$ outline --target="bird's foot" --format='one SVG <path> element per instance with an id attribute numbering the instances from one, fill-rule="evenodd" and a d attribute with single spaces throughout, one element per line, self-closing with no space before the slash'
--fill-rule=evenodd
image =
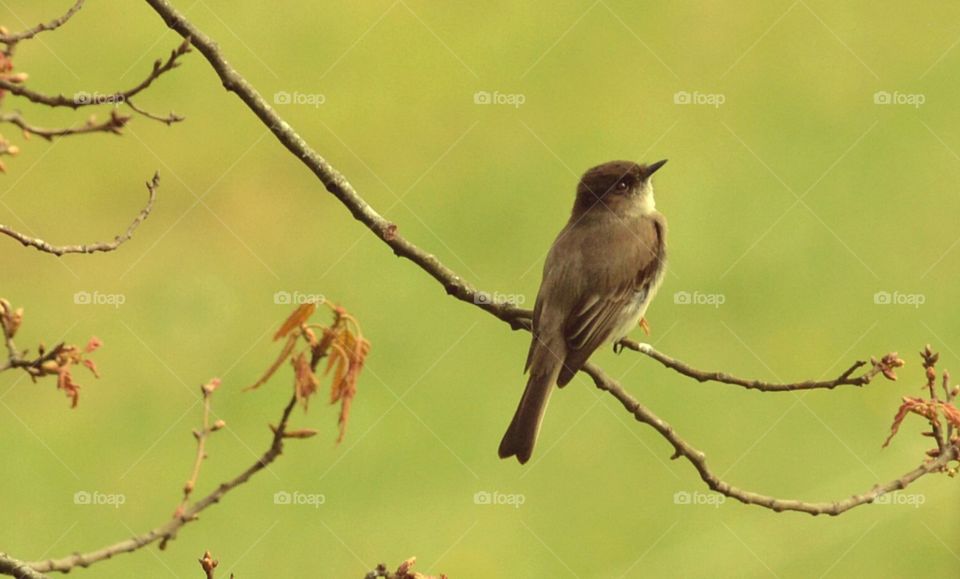
<path id="1" fill-rule="evenodd" d="M 619 341 L 617 341 L 613 343 L 613 352 L 616 354 L 620 354 L 622 351 L 624 347 L 622 343 Z"/>
<path id="2" fill-rule="evenodd" d="M 651 332 L 651 329 L 649 324 L 645 318 L 641 318 L 639 325 L 642 330 L 645 334 L 645 335 L 649 336 Z"/>

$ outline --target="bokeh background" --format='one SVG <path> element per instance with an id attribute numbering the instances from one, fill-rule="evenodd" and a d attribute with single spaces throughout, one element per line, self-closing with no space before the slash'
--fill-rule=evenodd
<path id="1" fill-rule="evenodd" d="M 101 338 L 100 381 L 83 375 L 81 404 L 73 411 L 50 379 L 36 384 L 11 372 L 0 376 L 0 431 L 4 452 L 2 549 L 24 559 L 57 557 L 102 546 L 154 527 L 171 515 L 193 460 L 200 384 L 217 375 L 224 380 L 213 409 L 230 427 L 212 438 L 197 497 L 250 464 L 265 448 L 291 384 L 288 368 L 259 392 L 242 393 L 279 351 L 269 337 L 292 307 L 275 303 L 275 293 L 322 294 L 356 314 L 373 346 L 344 443 L 335 447 L 336 410 L 317 403 L 293 425 L 321 430 L 313 440 L 290 442 L 283 458 L 184 529 L 164 553 L 153 548 L 75 573 L 98 577 L 200 577 L 196 559 L 208 548 L 238 577 L 360 577 L 377 564 L 418 556 L 418 570 L 458 577 L 956 576 L 960 567 L 960 486 L 945 476 L 926 477 L 891 504 L 860 507 L 838 518 L 776 513 L 709 495 L 688 463 L 669 460 L 670 446 L 582 378 L 553 398 L 533 461 L 524 467 L 496 458 L 496 447 L 520 396 L 528 336 L 450 298 L 423 272 L 396 257 L 347 213 L 220 82 L 196 52 L 137 102 L 160 114 L 174 109 L 189 120 L 172 127 L 135 117 L 124 134 L 23 141 L 11 125 L 2 132 L 23 149 L 0 181 L 0 221 L 58 244 L 108 239 L 122 230 L 147 199 L 142 183 L 157 169 L 163 179 L 156 209 L 131 242 L 110 255 L 51 257 L 0 239 L 0 294 L 27 311 L 20 346 Z M 594 359 L 705 454 L 715 470 L 733 484 L 763 493 L 807 500 L 838 500 L 916 467 L 930 443 L 912 418 L 889 449 L 880 449 L 901 396 L 920 393 L 919 349 L 928 342 L 942 352 L 942 367 L 960 368 L 956 275 L 960 266 L 960 108 L 960 7 L 943 3 L 784 1 L 765 3 L 595 1 L 443 3 L 414 0 L 291 2 L 176 0 L 175 5 L 219 42 L 226 56 L 270 101 L 279 92 L 277 110 L 404 234 L 481 288 L 533 303 L 546 250 L 568 215 L 577 178 L 585 168 L 610 159 L 671 160 L 657 176 L 658 206 L 670 221 L 671 272 L 648 315 L 655 347 L 699 367 L 772 380 L 833 377 L 854 361 L 897 350 L 909 361 L 899 381 L 823 392 L 766 394 L 687 380 L 634 353 L 598 352 Z M 20 46 L 15 63 L 35 90 L 104 92 L 134 85 L 180 41 L 145 3 L 91 2 L 64 29 Z M 62 13 L 70 2 L 4 0 L 0 22 L 17 30 Z M 48 126 L 81 122 L 91 111 L 48 110 L 7 98 L 2 106 Z M 76 492 L 124 495 L 120 508 L 74 504 Z M 277 492 L 324 496 L 320 507 L 274 504 Z M 74 303 L 76 292 L 123 297 L 121 306 Z M 477 504 L 478 492 L 515 504 Z"/>

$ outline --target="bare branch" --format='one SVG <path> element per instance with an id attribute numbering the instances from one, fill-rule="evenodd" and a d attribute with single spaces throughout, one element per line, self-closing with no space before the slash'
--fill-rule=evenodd
<path id="1" fill-rule="evenodd" d="M 34 247 L 40 251 L 58 256 L 71 253 L 90 254 L 97 252 L 108 252 L 116 250 L 119 246 L 131 239 L 135 231 L 144 220 L 151 214 L 156 198 L 156 192 L 159 185 L 159 174 L 155 173 L 152 179 L 146 183 L 148 191 L 148 203 L 134 219 L 123 234 L 116 236 L 112 242 L 98 242 L 90 244 L 54 246 L 41 239 L 30 237 L 16 231 L 5 225 L 0 225 L 0 234 L 4 234 L 15 239 L 25 246 Z"/>
<path id="2" fill-rule="evenodd" d="M 15 96 L 23 97 L 31 102 L 52 107 L 65 107 L 76 109 L 83 107 L 110 104 L 118 105 L 127 102 L 132 98 L 150 87 L 159 77 L 179 66 L 179 57 L 190 52 L 190 41 L 187 37 L 176 49 L 172 50 L 166 61 L 160 59 L 156 60 L 150 73 L 137 85 L 127 90 L 110 93 L 99 93 L 77 92 L 71 98 L 62 94 L 52 95 L 44 94 L 30 89 L 13 79 L 0 78 L 0 88 Z M 131 109 L 150 118 L 169 124 L 183 118 L 173 114 L 168 117 L 158 117 L 130 104 Z"/>
<path id="3" fill-rule="evenodd" d="M 646 355 L 656 360 L 666 367 L 702 383 L 711 381 L 740 386 L 749 389 L 768 392 L 781 392 L 816 389 L 831 389 L 841 386 L 855 386 L 860 387 L 868 384 L 879 374 L 886 374 L 901 365 L 896 353 L 891 353 L 878 360 L 871 360 L 871 369 L 855 376 L 856 371 L 868 363 L 864 361 L 857 361 L 835 379 L 816 381 L 810 380 L 792 383 L 772 383 L 759 380 L 738 378 L 723 372 L 699 370 L 656 350 L 649 344 L 636 342 L 628 339 L 623 339 L 618 343 L 626 348 Z"/>
<path id="4" fill-rule="evenodd" d="M 460 300 L 474 305 L 494 315 L 517 329 L 528 323 L 529 313 L 510 304 L 492 302 L 485 294 L 466 282 L 454 271 L 398 233 L 397 225 L 385 219 L 357 193 L 348 180 L 311 147 L 293 128 L 276 113 L 258 91 L 225 60 L 215 42 L 186 19 L 166 0 L 147 0 L 168 26 L 190 40 L 192 45 L 200 51 L 216 72 L 226 90 L 235 93 L 289 151 L 317 176 L 327 190 L 343 203 L 355 218 L 360 221 L 392 249 L 396 255 L 412 261 L 442 285 L 447 293 Z"/>
<path id="5" fill-rule="evenodd" d="M 221 420 L 211 424 L 210 419 L 212 394 L 220 385 L 220 379 L 213 379 L 201 387 L 203 399 L 203 407 L 202 424 L 200 429 L 192 432 L 197 442 L 197 448 L 194 463 L 190 477 L 184 485 L 182 499 L 175 512 L 174 517 L 181 517 L 187 506 L 191 495 L 197 484 L 203 462 L 207 457 L 206 442 L 212 433 L 224 427 L 225 423 Z"/>
<path id="6" fill-rule="evenodd" d="M 181 528 L 198 519 L 200 513 L 209 507 L 219 502 L 226 494 L 246 482 L 253 476 L 275 461 L 283 452 L 286 428 L 292 411 L 297 401 L 295 393 L 283 410 L 279 424 L 274 430 L 270 446 L 257 461 L 237 476 L 220 484 L 215 490 L 193 504 L 172 520 L 145 533 L 100 549 L 86 553 L 78 553 L 59 559 L 52 559 L 26 563 L 30 568 L 40 573 L 60 572 L 66 573 L 77 567 L 86 568 L 93 564 L 119 554 L 133 552 L 159 541 L 161 550 L 171 540 L 175 538 Z"/>
<path id="7" fill-rule="evenodd" d="M 952 447 L 936 460 L 928 461 L 898 478 L 881 485 L 876 485 L 866 492 L 833 502 L 808 502 L 791 499 L 780 499 L 740 489 L 722 480 L 707 467 L 705 454 L 684 441 L 670 425 L 661 419 L 626 392 L 618 382 L 609 377 L 593 364 L 588 362 L 583 371 L 592 378 L 596 386 L 614 396 L 637 421 L 653 427 L 674 447 L 673 459 L 683 457 L 689 461 L 710 489 L 747 504 L 761 506 L 778 512 L 787 511 L 797 511 L 817 515 L 823 514 L 838 515 L 855 507 L 873 502 L 883 494 L 904 488 L 926 474 L 945 471 L 949 463 L 960 456 L 956 447 Z"/>
<path id="8" fill-rule="evenodd" d="M 12 576 L 18 579 L 45 579 L 46 576 L 30 567 L 28 563 L 23 562 L 11 557 L 4 553 L 0 553 L 0 574 L 5 575 Z"/>
<path id="9" fill-rule="evenodd" d="M 156 121 L 169 125 L 185 120 L 185 117 L 172 112 L 165 116 L 155 114 L 143 109 L 136 105 L 134 103 L 131 99 L 126 99 L 125 104 L 134 111 L 143 116 Z"/>
<path id="10" fill-rule="evenodd" d="M 101 132 L 120 135 L 123 128 L 131 117 L 123 115 L 113 109 L 108 119 L 99 123 L 92 117 L 81 126 L 53 129 L 38 127 L 30 124 L 23 118 L 19 112 L 7 113 L 0 113 L 0 122 L 13 124 L 19 127 L 28 135 L 36 135 L 49 141 L 56 137 L 60 137 Z"/>
<path id="11" fill-rule="evenodd" d="M 32 28 L 13 34 L 0 34 L 0 43 L 8 45 L 10 48 L 18 42 L 32 38 L 42 32 L 55 30 L 64 24 L 78 12 L 84 4 L 85 0 L 77 0 L 73 6 L 63 15 L 47 23 L 41 23 Z M 9 47 L 7 52 L 9 55 Z"/>
<path id="12" fill-rule="evenodd" d="M 161 550 L 175 538 L 180 528 L 198 519 L 200 513 L 273 462 L 283 453 L 285 439 L 309 439 L 318 432 L 311 429 L 289 429 L 289 422 L 293 408 L 301 401 L 306 408 L 306 398 L 316 392 L 304 392 L 299 383 L 299 377 L 296 372 L 291 398 L 284 408 L 278 425 L 269 425 L 272 432 L 270 446 L 254 464 L 235 477 L 217 486 L 215 490 L 200 500 L 190 503 L 199 478 L 202 465 L 207 456 L 207 441 L 210 435 L 227 426 L 223 420 L 211 421 L 211 397 L 221 384 L 218 378 L 211 379 L 201 387 L 203 401 L 201 429 L 193 432 L 198 444 L 190 475 L 182 490 L 182 499 L 169 522 L 141 535 L 83 554 L 77 553 L 61 559 L 23 563 L 11 560 L 7 562 L 0 558 L 0 574 L 4 574 L 3 569 L 13 570 L 15 565 L 28 566 L 35 572 L 67 572 L 76 567 L 85 567 L 110 558 L 117 554 L 135 551 L 158 541 Z M 302 337 L 319 360 L 330 355 L 328 350 L 335 340 L 355 342 L 368 349 L 369 343 L 361 337 L 358 322 L 342 307 L 330 305 L 335 314 L 335 322 L 329 327 L 306 323 L 316 308 L 315 302 L 301 306 L 281 328 L 281 332 L 290 332 Z M 5 300 L 0 298 L 0 329 L 5 337 L 11 365 L 6 367 L 0 367 L 0 371 L 15 367 L 23 367 L 33 377 L 45 376 L 58 368 L 48 368 L 47 361 L 52 360 L 51 354 L 40 351 L 36 360 L 29 362 L 12 341 L 23 321 L 23 309 L 15 309 Z M 56 354 L 73 352 L 72 363 L 85 365 L 96 373 L 94 363 L 73 351 L 74 347 L 61 345 L 54 348 Z M 205 557 L 201 563 L 211 575 L 217 563 L 210 557 Z M 90 353 L 100 346 L 99 340 L 91 339 L 83 353 Z M 357 332 L 347 335 L 343 326 L 349 325 Z M 342 432 L 345 415 L 341 412 L 338 421 Z"/>

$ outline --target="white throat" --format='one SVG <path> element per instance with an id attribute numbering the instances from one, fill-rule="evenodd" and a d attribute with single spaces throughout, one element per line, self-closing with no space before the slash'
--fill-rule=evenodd
<path id="1" fill-rule="evenodd" d="M 650 215 L 656 211 L 656 204 L 652 182 L 648 179 L 645 183 L 643 188 L 639 194 L 641 196 L 638 204 L 637 205 L 637 211 L 642 215 Z"/>

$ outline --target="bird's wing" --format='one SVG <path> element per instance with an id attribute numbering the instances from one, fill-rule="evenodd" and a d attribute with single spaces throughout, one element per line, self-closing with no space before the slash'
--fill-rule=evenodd
<path id="1" fill-rule="evenodd" d="M 613 332 L 624 323 L 624 318 L 630 308 L 646 301 L 665 258 L 663 254 L 662 227 L 659 221 L 652 219 L 643 219 L 637 226 L 624 231 L 621 235 L 630 236 L 613 242 L 612 247 L 626 248 L 612 260 L 610 255 L 598 256 L 589 263 L 604 263 L 604 267 L 599 269 L 566 318 L 564 328 L 567 349 L 565 363 L 558 379 L 558 386 L 567 384 L 595 350 L 612 337 Z"/>

